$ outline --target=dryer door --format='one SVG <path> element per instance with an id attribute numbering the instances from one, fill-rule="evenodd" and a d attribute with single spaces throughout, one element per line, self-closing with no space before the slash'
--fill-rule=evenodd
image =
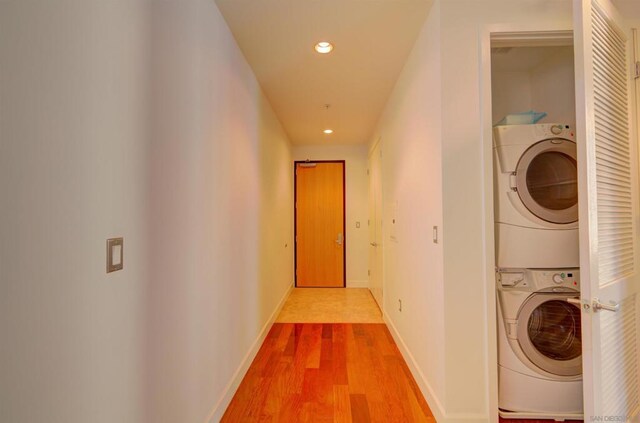
<path id="1" fill-rule="evenodd" d="M 580 307 L 568 302 L 567 298 L 578 298 L 579 294 L 575 293 L 539 293 L 531 295 L 523 304 L 518 314 L 517 325 L 517 336 L 518 342 L 525 356 L 536 366 L 546 372 L 560 376 L 580 376 L 582 372 L 581 313 Z"/>
<path id="2" fill-rule="evenodd" d="M 525 151 L 518 163 L 516 171 L 516 188 L 521 201 L 530 212 L 539 218 L 552 223 L 563 224 L 571 223 L 578 220 L 578 198 L 577 175 L 576 144 L 569 140 L 557 138 L 538 142 Z"/>

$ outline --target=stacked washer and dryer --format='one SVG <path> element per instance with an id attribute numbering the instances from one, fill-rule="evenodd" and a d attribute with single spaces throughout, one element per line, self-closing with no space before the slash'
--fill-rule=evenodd
<path id="1" fill-rule="evenodd" d="M 494 184 L 495 188 L 496 276 L 498 305 L 499 397 L 500 415 L 511 418 L 533 418 L 574 419 L 582 417 L 582 357 L 580 308 L 566 300 L 579 298 L 580 285 L 579 270 L 577 162 L 573 127 L 566 124 L 529 124 L 525 125 L 499 125 L 494 128 Z"/>

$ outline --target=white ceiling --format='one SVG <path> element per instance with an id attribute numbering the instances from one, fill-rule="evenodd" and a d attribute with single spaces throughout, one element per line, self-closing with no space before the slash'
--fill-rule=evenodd
<path id="1" fill-rule="evenodd" d="M 219 8 L 293 144 L 355 144 L 368 142 L 376 123 L 428 13 L 432 0 L 215 0 Z M 334 51 L 327 55 L 319 55 L 312 47 L 322 39 L 334 43 Z M 328 136 L 321 132 L 328 126 L 335 132 Z M 327 112 L 324 107 L 325 103 L 332 105 Z"/>
<path id="2" fill-rule="evenodd" d="M 542 65 L 554 57 L 559 55 L 563 55 L 573 57 L 573 46 L 548 46 L 544 47 L 519 47 L 492 49 L 492 71 L 529 71 Z"/>

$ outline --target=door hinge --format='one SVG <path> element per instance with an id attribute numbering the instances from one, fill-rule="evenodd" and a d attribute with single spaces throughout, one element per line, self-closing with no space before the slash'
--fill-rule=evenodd
<path id="1" fill-rule="evenodd" d="M 368 176 L 370 173 L 369 169 L 368 168 L 366 172 Z"/>
<path id="2" fill-rule="evenodd" d="M 635 72 L 634 79 L 639 79 L 640 77 L 640 61 L 636 61 L 638 62 L 635 62 Z"/>
<path id="3" fill-rule="evenodd" d="M 372 275 L 371 274 L 370 270 L 368 270 L 368 276 Z"/>
<path id="4" fill-rule="evenodd" d="M 516 191 L 517 191 L 517 176 L 516 172 L 510 173 L 509 180 L 511 190 Z"/>

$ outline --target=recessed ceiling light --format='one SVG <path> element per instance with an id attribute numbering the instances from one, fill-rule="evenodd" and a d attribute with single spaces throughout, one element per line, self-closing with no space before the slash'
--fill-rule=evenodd
<path id="1" fill-rule="evenodd" d="M 317 43 L 314 48 L 318 53 L 325 54 L 331 52 L 333 49 L 333 45 L 329 42 L 323 41 L 318 43 Z"/>
<path id="2" fill-rule="evenodd" d="M 332 129 L 326 129 L 323 131 L 325 134 L 329 134 L 333 133 L 333 130 Z"/>

